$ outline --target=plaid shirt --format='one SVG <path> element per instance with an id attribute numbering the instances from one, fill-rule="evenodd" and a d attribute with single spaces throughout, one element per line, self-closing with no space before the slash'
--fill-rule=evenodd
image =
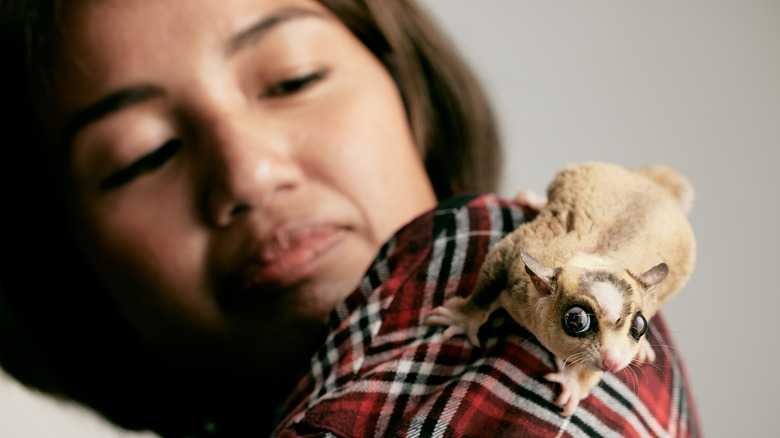
<path id="1" fill-rule="evenodd" d="M 527 220 L 530 212 L 491 196 L 455 198 L 404 227 L 382 249 L 357 291 L 330 314 L 328 338 L 312 358 L 310 374 L 304 376 L 285 404 L 275 434 L 281 437 L 366 437 L 377 436 L 440 437 L 482 437 L 539 436 L 562 437 L 599 436 L 624 437 L 698 437 L 698 420 L 690 395 L 683 366 L 661 316 L 654 317 L 649 334 L 657 356 L 655 365 L 632 366 L 616 374 L 607 373 L 570 418 L 561 417 L 554 403 L 556 387 L 541 377 L 555 369 L 553 355 L 502 311 L 497 311 L 480 331 L 483 349 L 474 348 L 462 336 L 441 344 L 442 328 L 424 325 L 432 309 L 456 294 L 466 295 L 473 289 L 480 267 L 489 249 L 508 233 Z"/>

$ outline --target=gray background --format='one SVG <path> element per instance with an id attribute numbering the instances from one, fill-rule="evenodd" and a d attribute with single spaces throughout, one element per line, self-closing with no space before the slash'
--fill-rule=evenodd
<path id="1" fill-rule="evenodd" d="M 542 193 L 555 171 L 570 162 L 601 160 L 632 167 L 650 163 L 668 163 L 690 177 L 698 192 L 691 218 L 699 243 L 698 265 L 689 286 L 663 309 L 688 366 L 705 433 L 708 437 L 777 436 L 775 425 L 780 391 L 778 336 L 780 329 L 780 294 L 776 280 L 780 234 L 776 224 L 780 209 L 775 193 L 780 180 L 780 0 L 626 1 L 422 0 L 472 65 L 485 85 L 501 121 L 507 160 L 500 194 L 507 196 L 527 187 Z M 5 379 L 0 379 L 0 437 L 98 437 L 125 436 L 80 410 L 42 401 Z"/>
<path id="2" fill-rule="evenodd" d="M 484 82 L 502 122 L 507 158 L 501 193 L 509 197 L 524 187 L 542 192 L 556 170 L 568 163 L 593 160 L 608 161 L 631 167 L 658 162 L 672 165 L 691 179 L 698 194 L 690 216 L 698 242 L 698 263 L 690 284 L 665 307 L 664 312 L 688 367 L 706 437 L 776 437 L 780 387 L 779 371 L 780 287 L 774 283 L 780 265 L 779 201 L 776 194 L 780 181 L 780 0 L 612 1 L 427 0 L 422 2 L 437 17 Z"/>

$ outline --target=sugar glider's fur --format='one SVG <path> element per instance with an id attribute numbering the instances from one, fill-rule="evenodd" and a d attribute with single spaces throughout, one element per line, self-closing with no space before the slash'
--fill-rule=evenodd
<path id="1" fill-rule="evenodd" d="M 562 408 L 562 416 L 571 415 L 605 371 L 618 371 L 633 362 L 651 362 L 656 358 L 645 336 L 648 321 L 666 301 L 683 287 L 690 277 L 695 262 L 695 240 L 686 215 L 691 205 L 693 190 L 688 180 L 667 166 L 648 166 L 632 172 L 616 165 L 595 162 L 568 166 L 558 173 L 547 189 L 548 200 L 535 219 L 521 226 L 496 245 L 482 267 L 475 289 L 468 299 L 456 297 L 435 309 L 428 319 L 428 324 L 448 326 L 442 341 L 462 332 L 476 346 L 480 345 L 477 333 L 493 311 L 501 306 L 555 355 L 558 371 L 544 376 L 548 381 L 560 383 L 562 391 L 554 403 Z M 535 198 L 526 194 L 519 197 L 533 204 Z"/>

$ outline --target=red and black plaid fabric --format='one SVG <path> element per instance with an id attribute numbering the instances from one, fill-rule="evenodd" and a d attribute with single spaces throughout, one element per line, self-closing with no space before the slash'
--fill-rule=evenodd
<path id="1" fill-rule="evenodd" d="M 400 230 L 382 249 L 358 290 L 336 308 L 329 318 L 329 337 L 312 359 L 310 373 L 304 377 L 286 403 L 275 433 L 281 437 L 527 437 L 532 436 L 567 437 L 594 436 L 617 437 L 698 437 L 698 422 L 682 365 L 661 316 L 654 317 L 649 334 L 657 356 L 656 364 L 630 367 L 616 374 L 608 373 L 572 417 L 562 418 L 553 402 L 556 388 L 541 377 L 555 369 L 552 355 L 502 311 L 498 311 L 479 332 L 484 348 L 474 348 L 462 336 L 441 344 L 443 328 L 424 325 L 432 309 L 456 294 L 467 295 L 472 289 L 488 249 L 529 217 L 517 206 L 491 196 L 455 198 Z"/>

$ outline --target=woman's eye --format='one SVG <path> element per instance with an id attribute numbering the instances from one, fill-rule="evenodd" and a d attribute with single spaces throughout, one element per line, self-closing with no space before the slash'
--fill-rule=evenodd
<path id="1" fill-rule="evenodd" d="M 100 187 L 104 190 L 109 190 L 120 186 L 130 181 L 143 174 L 154 170 L 163 165 L 166 161 L 180 150 L 182 146 L 182 141 L 174 139 L 168 141 L 148 154 L 139 159 L 128 166 L 118 171 L 111 174 L 102 181 Z"/>
<path id="2" fill-rule="evenodd" d="M 284 80 L 277 83 L 264 91 L 260 96 L 262 98 L 269 98 L 280 97 L 296 93 L 304 90 L 316 82 L 326 77 L 329 71 L 324 69 L 309 74 Z"/>

